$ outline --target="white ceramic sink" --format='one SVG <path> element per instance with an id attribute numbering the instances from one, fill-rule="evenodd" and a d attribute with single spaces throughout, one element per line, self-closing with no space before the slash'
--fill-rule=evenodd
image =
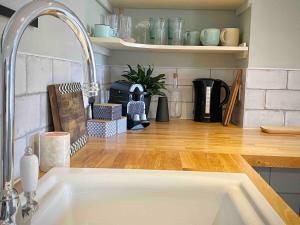
<path id="1" fill-rule="evenodd" d="M 40 208 L 33 218 L 32 225 L 207 225 L 235 225 L 285 224 L 245 174 L 195 172 L 169 171 L 129 170 L 105 169 L 72 169 L 54 168 L 40 180 L 37 194 L 37 198 L 40 204 Z"/>

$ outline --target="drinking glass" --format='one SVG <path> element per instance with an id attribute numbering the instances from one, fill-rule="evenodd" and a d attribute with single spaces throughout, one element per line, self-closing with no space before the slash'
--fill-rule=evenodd
<path id="1" fill-rule="evenodd" d="M 119 20 L 118 15 L 114 14 L 113 15 L 109 15 L 108 18 L 109 24 L 111 28 L 113 31 L 113 35 L 114 37 L 118 37 L 118 30 Z"/>
<path id="2" fill-rule="evenodd" d="M 119 17 L 119 37 L 122 39 L 126 40 L 130 40 L 132 36 L 132 18 L 129 16 L 123 16 L 123 15 Z"/>
<path id="3" fill-rule="evenodd" d="M 166 19 L 158 17 L 156 17 L 150 19 L 150 36 L 152 39 L 153 44 L 160 45 L 166 45 L 168 41 L 168 33 L 167 31 L 168 27 L 168 23 Z"/>
<path id="4" fill-rule="evenodd" d="M 137 43 L 146 44 L 150 43 L 150 24 L 149 20 L 144 20 L 137 24 L 135 28 L 135 38 Z"/>
<path id="5" fill-rule="evenodd" d="M 169 18 L 168 23 L 168 28 L 169 44 L 172 45 L 183 45 L 183 31 L 184 21 L 182 18 L 178 17 L 174 18 Z"/>

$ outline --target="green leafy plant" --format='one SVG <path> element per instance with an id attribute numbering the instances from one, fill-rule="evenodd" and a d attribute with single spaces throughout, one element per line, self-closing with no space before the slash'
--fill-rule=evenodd
<path id="1" fill-rule="evenodd" d="M 160 74 L 156 76 L 153 76 L 154 67 L 149 65 L 148 69 L 138 64 L 137 66 L 137 70 L 133 69 L 132 66 L 128 65 L 129 69 L 129 71 L 124 71 L 123 77 L 127 79 L 130 83 L 135 83 L 140 84 L 144 87 L 146 92 L 151 95 L 165 95 L 162 91 L 162 90 L 166 90 L 165 85 L 165 74 Z"/>

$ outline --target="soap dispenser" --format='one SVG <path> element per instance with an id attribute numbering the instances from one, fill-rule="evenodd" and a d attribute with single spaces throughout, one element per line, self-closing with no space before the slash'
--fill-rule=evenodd
<path id="1" fill-rule="evenodd" d="M 35 197 L 38 183 L 39 169 L 39 165 L 37 156 L 34 154 L 32 148 L 28 147 L 27 147 L 25 151 L 25 153 L 22 157 L 20 163 L 20 172 L 21 180 L 25 198 L 26 198 L 26 203 L 22 208 L 23 213 L 29 214 L 30 213 L 35 212 L 38 208 L 38 204 L 36 200 L 35 202 Z"/>

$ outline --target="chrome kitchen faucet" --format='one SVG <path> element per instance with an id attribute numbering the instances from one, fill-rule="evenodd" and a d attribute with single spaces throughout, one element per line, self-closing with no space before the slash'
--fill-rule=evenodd
<path id="1" fill-rule="evenodd" d="M 13 171 L 14 167 L 13 163 L 14 141 L 14 114 L 15 102 L 14 98 L 15 90 L 15 70 L 17 50 L 21 38 L 25 30 L 29 25 L 33 21 L 37 18 L 44 15 L 50 15 L 59 18 L 68 25 L 72 29 L 79 41 L 83 50 L 84 62 L 86 64 L 90 83 L 88 93 L 89 96 L 96 96 L 98 92 L 98 85 L 96 81 L 95 67 L 95 63 L 92 46 L 87 33 L 83 25 L 76 15 L 64 5 L 55 1 L 47 0 L 34 0 L 25 5 L 14 14 L 6 26 L 2 35 L 1 46 L 1 73 L 2 84 L 1 91 L 3 91 L 3 109 L 2 120 L 3 124 L 2 128 L 1 147 L 1 176 L 0 183 L 1 187 L 0 192 L 0 225 L 16 225 L 16 216 L 19 210 L 20 204 L 19 196 L 17 192 L 14 188 L 13 175 Z M 32 215 L 27 209 L 23 207 L 24 212 L 22 214 Z M 22 224 L 26 223 L 23 216 L 20 222 Z"/>

